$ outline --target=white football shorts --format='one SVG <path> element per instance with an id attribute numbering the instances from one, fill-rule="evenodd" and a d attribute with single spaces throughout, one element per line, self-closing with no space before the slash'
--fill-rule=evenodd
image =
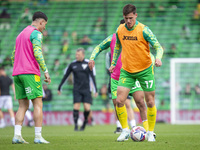
<path id="1" fill-rule="evenodd" d="M 13 107 L 12 97 L 8 95 L 4 96 L 0 96 L 0 109 L 4 108 L 5 109 L 12 109 Z"/>

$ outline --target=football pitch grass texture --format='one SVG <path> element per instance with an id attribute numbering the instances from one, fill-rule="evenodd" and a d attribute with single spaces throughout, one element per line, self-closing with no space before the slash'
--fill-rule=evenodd
<path id="1" fill-rule="evenodd" d="M 7 127 L 0 130 L 0 150 L 61 150 L 144 150 L 167 150 L 171 149 L 176 150 L 200 150 L 200 125 L 178 125 L 160 124 L 156 124 L 155 132 L 157 136 L 156 142 L 149 142 L 145 141 L 141 142 L 133 142 L 130 137 L 129 140 L 124 142 L 117 142 L 116 140 L 119 134 L 114 134 L 115 126 L 113 125 L 103 125 L 87 126 L 85 131 L 81 131 L 75 132 L 73 126 L 44 126 L 42 132 L 44 138 L 50 142 L 50 144 L 33 144 L 34 136 L 34 127 L 31 128 L 23 126 L 22 130 L 23 138 L 30 144 L 11 144 L 14 132 L 14 127 Z"/>

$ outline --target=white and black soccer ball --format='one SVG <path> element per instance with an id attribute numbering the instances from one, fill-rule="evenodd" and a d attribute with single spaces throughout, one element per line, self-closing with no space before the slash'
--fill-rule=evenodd
<path id="1" fill-rule="evenodd" d="M 130 131 L 131 138 L 133 141 L 140 142 L 145 140 L 146 135 L 146 131 L 143 127 L 139 126 L 135 126 L 137 127 L 132 128 L 131 133 Z"/>

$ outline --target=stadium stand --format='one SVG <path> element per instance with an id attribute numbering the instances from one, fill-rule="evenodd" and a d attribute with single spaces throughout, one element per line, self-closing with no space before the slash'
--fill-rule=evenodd
<path id="1" fill-rule="evenodd" d="M 69 1 L 54 1 L 50 0 L 47 4 L 43 5 L 36 3 L 32 3 L 24 1 L 16 2 L 18 1 L 11 1 L 9 7 L 7 8 L 8 12 L 11 16 L 11 28 L 9 31 L 3 30 L 0 31 L 0 60 L 3 61 L 7 56 L 11 56 L 14 46 L 15 38 L 24 27 L 28 25 L 27 23 L 23 23 L 20 17 L 26 7 L 32 12 L 39 10 L 45 12 L 49 19 L 46 30 L 48 31 L 50 39 L 48 43 L 43 43 L 48 46 L 48 51 L 45 55 L 45 59 L 48 67 L 52 68 L 54 64 L 53 63 L 55 59 L 59 59 L 61 64 L 60 74 L 56 75 L 54 72 L 50 72 L 52 79 L 52 83 L 49 87 L 53 93 L 53 100 L 49 103 L 52 103 L 52 111 L 72 110 L 72 85 L 68 84 L 65 85 L 62 90 L 63 92 L 61 96 L 57 96 L 57 88 L 65 68 L 67 67 L 67 63 L 75 59 L 75 52 L 78 47 L 84 47 L 86 50 L 86 58 L 89 58 L 92 51 L 96 45 L 109 35 L 115 32 L 120 20 L 122 19 L 122 9 L 125 4 L 130 3 L 136 5 L 138 13 L 138 20 L 147 25 L 154 32 L 162 46 L 165 48 L 165 53 L 163 59 L 163 65 L 160 69 L 155 68 L 156 87 L 156 99 L 158 107 L 158 110 L 168 110 L 170 101 L 170 89 L 169 85 L 170 73 L 170 59 L 176 57 L 200 57 L 199 49 L 200 49 L 199 37 L 200 31 L 200 20 L 196 21 L 195 23 L 192 21 L 193 13 L 197 6 L 197 0 L 182 0 L 177 3 L 169 3 L 168 0 L 151 0 L 151 3 L 154 3 L 155 7 L 154 9 L 149 9 L 150 3 L 148 0 L 123 1 L 109 0 L 103 1 L 99 0 Z M 104 52 L 96 59 L 96 76 L 98 89 L 100 89 L 101 85 L 108 82 L 108 77 L 106 73 L 105 65 L 104 61 L 106 52 Z M 86 34 L 93 42 L 89 45 L 73 44 L 71 34 L 75 30 L 78 35 L 78 39 L 81 39 Z M 67 31 L 69 35 L 68 61 L 66 61 L 66 54 L 61 53 L 62 45 L 61 38 L 64 31 Z M 104 108 L 102 100 L 99 97 L 94 99 L 92 109 L 95 110 L 101 110 Z M 99 30 L 95 31 L 95 25 L 99 17 L 101 17 L 103 22 Z M 190 31 L 188 39 L 183 37 L 183 28 L 184 24 Z M 171 51 L 170 48 L 171 44 L 175 44 L 176 48 L 175 54 L 170 55 Z M 12 68 L 7 66 L 7 71 L 11 76 L 12 72 Z M 14 102 L 14 110 L 17 110 L 17 102 Z M 196 79 L 193 84 L 200 83 Z M 1 6 L 0 10 L 2 10 L 4 6 Z M 151 12 L 154 16 L 149 16 Z M 155 51 L 152 48 L 152 50 L 155 55 Z"/>

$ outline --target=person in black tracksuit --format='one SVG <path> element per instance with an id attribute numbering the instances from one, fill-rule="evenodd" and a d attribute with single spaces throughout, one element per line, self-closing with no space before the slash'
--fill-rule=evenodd
<path id="1" fill-rule="evenodd" d="M 85 59 L 84 49 L 83 48 L 79 48 L 76 52 L 76 60 L 75 60 L 70 64 L 66 70 L 65 74 L 60 83 L 58 89 L 58 93 L 60 96 L 61 92 L 61 88 L 66 80 L 69 76 L 72 71 L 73 75 L 73 81 L 74 79 L 73 85 L 74 83 L 73 92 L 73 99 L 74 107 L 73 114 L 75 127 L 74 130 L 77 131 L 78 131 L 78 124 L 77 124 L 79 116 L 80 104 L 83 103 L 84 107 L 84 117 L 85 119 L 83 124 L 80 129 L 82 131 L 84 130 L 86 125 L 88 121 L 88 116 L 90 112 L 90 107 L 92 103 L 91 89 L 90 82 L 92 80 L 94 88 L 95 88 L 95 95 L 97 95 L 97 90 L 95 78 L 95 71 L 91 71 L 88 66 L 88 64 L 89 60 Z"/>

